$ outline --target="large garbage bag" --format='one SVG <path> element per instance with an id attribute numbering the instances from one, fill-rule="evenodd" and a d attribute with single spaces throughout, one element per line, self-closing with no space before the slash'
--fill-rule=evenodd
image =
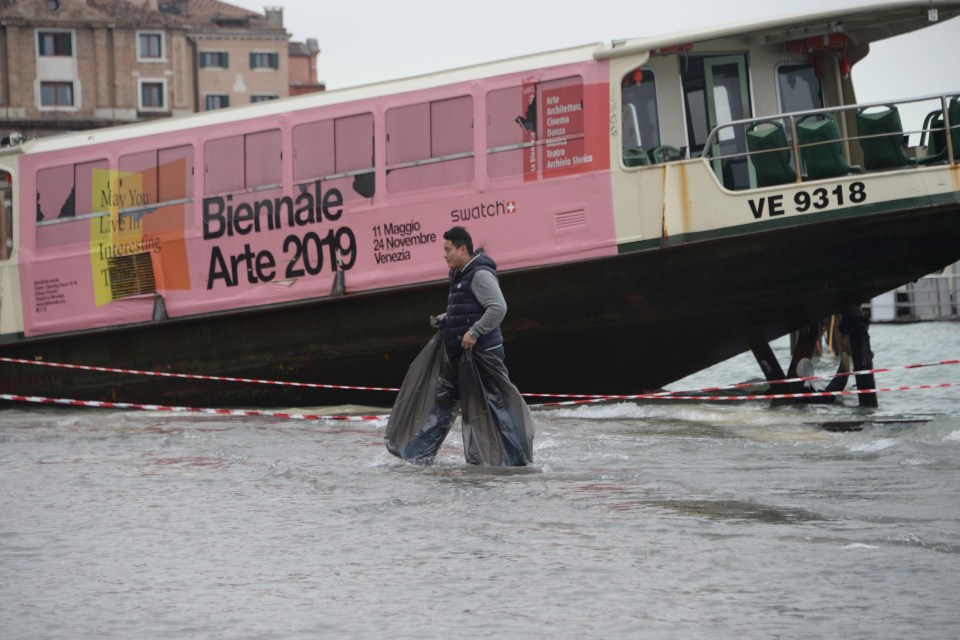
<path id="1" fill-rule="evenodd" d="M 421 351 L 410 366 L 401 386 L 389 418 L 384 438 L 386 447 L 390 453 L 406 460 L 425 461 L 433 458 L 448 433 L 454 419 L 455 406 L 442 406 L 436 401 L 442 369 L 449 366 L 443 342 L 442 331 L 438 331 Z"/>
<path id="2" fill-rule="evenodd" d="M 532 446 L 535 429 L 530 411 L 516 387 L 509 380 L 506 368 L 501 360 L 490 352 L 468 351 L 460 358 L 459 375 L 461 398 L 463 443 L 466 460 L 470 464 L 505 467 L 512 466 L 523 466 L 532 462 Z"/>
<path id="3" fill-rule="evenodd" d="M 462 407 L 462 425 L 465 457 L 468 463 L 491 466 L 522 466 L 532 462 L 533 420 L 527 407 L 516 387 L 510 382 L 503 362 L 492 354 L 466 352 L 455 365 L 450 362 L 443 345 L 442 332 L 438 332 L 427 344 L 408 369 L 389 419 L 385 435 L 385 445 L 389 452 L 405 460 L 423 462 L 431 460 L 436 454 L 450 430 L 458 408 Z"/>

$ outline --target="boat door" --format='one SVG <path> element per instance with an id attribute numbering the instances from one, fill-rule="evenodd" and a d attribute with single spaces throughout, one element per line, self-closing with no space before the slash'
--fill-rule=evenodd
<path id="1" fill-rule="evenodd" d="M 746 53 L 718 56 L 692 56 L 682 63 L 681 73 L 686 109 L 687 126 L 692 156 L 703 155 L 708 135 L 715 127 L 733 121 L 751 117 L 749 82 Z M 715 171 L 724 185 L 731 189 L 750 187 L 752 170 L 745 155 L 747 151 L 745 133 L 742 128 L 732 129 L 728 128 L 720 131 L 710 150 L 710 156 L 722 158 L 714 162 Z"/>

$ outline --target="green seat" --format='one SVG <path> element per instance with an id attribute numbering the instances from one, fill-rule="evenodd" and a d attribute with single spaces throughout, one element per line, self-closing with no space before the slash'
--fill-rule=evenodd
<path id="1" fill-rule="evenodd" d="M 928 145 L 928 156 L 920 162 L 925 164 L 944 161 L 948 160 L 946 138 L 942 112 L 934 112 L 930 121 L 930 141 Z M 948 115 L 950 127 L 951 142 L 953 147 L 954 161 L 960 161 L 960 96 L 953 96 L 948 105 Z"/>
<path id="2" fill-rule="evenodd" d="M 631 147 L 623 149 L 623 157 L 624 165 L 628 167 L 647 166 L 651 164 L 649 156 L 643 148 L 639 147 Z"/>
<path id="3" fill-rule="evenodd" d="M 801 156 L 806 176 L 810 179 L 830 178 L 859 172 L 861 167 L 849 165 L 843 155 L 843 147 L 838 124 L 831 116 L 821 116 L 821 120 L 813 120 L 811 115 L 800 119 L 797 125 L 797 133 Z"/>
<path id="4" fill-rule="evenodd" d="M 676 161 L 682 159 L 682 153 L 679 148 L 668 145 L 660 145 L 650 150 L 649 155 L 653 164 L 663 164 L 661 163 Z"/>
<path id="5" fill-rule="evenodd" d="M 796 172 L 791 163 L 791 150 L 783 125 L 778 122 L 768 122 L 764 123 L 755 123 L 749 126 L 746 133 L 747 146 L 749 151 L 749 160 L 754 169 L 758 187 L 772 186 L 796 181 Z"/>
<path id="6" fill-rule="evenodd" d="M 864 167 L 869 170 L 896 168 L 913 165 L 915 161 L 907 156 L 903 148 L 903 129 L 898 109 L 892 105 L 879 112 L 868 113 L 862 108 L 857 111 L 856 119 L 860 145 L 864 155 Z"/>

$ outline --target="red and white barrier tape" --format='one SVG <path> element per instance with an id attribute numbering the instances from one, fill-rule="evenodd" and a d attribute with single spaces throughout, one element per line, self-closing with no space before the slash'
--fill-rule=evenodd
<path id="1" fill-rule="evenodd" d="M 269 380 L 138 370 L 49 362 L 5 357 L 0 357 L 0 362 L 35 365 L 69 369 L 162 377 L 275 385 L 297 387 L 348 390 L 398 392 L 399 388 L 385 387 L 340 385 Z M 617 400 L 648 399 L 660 397 L 676 397 L 680 394 L 700 393 L 756 386 L 756 382 L 711 387 L 694 391 L 664 391 L 651 394 L 627 395 L 569 394 L 555 393 L 522 393 L 523 397 L 538 398 L 554 398 L 581 399 L 598 401 Z M 770 385 L 828 379 L 838 376 L 853 376 L 929 367 L 960 364 L 960 358 L 935 362 L 904 365 L 841 373 L 792 378 L 761 383 Z M 689 399 L 684 395 L 680 395 L 680 399 Z M 734 396 L 740 400 L 746 396 Z"/>
<path id="2" fill-rule="evenodd" d="M 321 421 L 369 422 L 388 419 L 389 415 L 329 415 L 230 409 L 203 408 L 115 402 L 92 401 L 34 396 L 27 396 L 8 394 L 0 394 L 0 400 L 19 402 L 68 406 L 120 409 L 132 409 L 165 412 L 194 413 L 246 417 L 265 417 L 292 420 Z"/>
<path id="3" fill-rule="evenodd" d="M 760 385 L 772 385 L 819 380 L 827 380 L 837 377 L 845 377 L 890 372 L 897 370 L 917 369 L 928 367 L 960 364 L 960 358 L 935 362 L 905 365 L 847 372 L 781 379 L 782 380 L 738 383 L 721 386 L 709 387 L 697 390 L 665 391 L 643 395 L 644 400 L 655 397 L 664 397 L 687 394 L 698 394 L 715 391 L 754 387 Z M 607 395 L 573 394 L 522 393 L 526 397 L 565 398 L 578 399 L 591 399 L 599 401 L 620 399 L 624 400 L 637 399 L 637 395 Z"/>
<path id="4" fill-rule="evenodd" d="M 336 385 L 316 383 L 293 382 L 203 375 L 126 369 L 48 362 L 4 357 L 0 357 L 0 362 L 46 366 L 50 367 L 110 373 L 118 373 L 159 377 L 248 383 L 312 388 L 398 392 L 399 388 L 362 386 Z"/>
<path id="5" fill-rule="evenodd" d="M 721 396 L 699 395 L 673 395 L 669 393 L 641 394 L 625 396 L 610 396 L 560 402 L 537 404 L 536 407 L 546 407 L 580 405 L 602 402 L 612 400 L 668 400 L 705 401 L 743 401 L 793 399 L 866 394 L 913 390 L 927 390 L 954 387 L 959 387 L 960 383 L 950 382 L 946 383 L 909 386 L 887 387 L 872 389 L 860 389 L 832 391 L 774 394 Z"/>
<path id="6" fill-rule="evenodd" d="M 293 420 L 320 421 L 369 422 L 389 419 L 389 414 L 377 415 L 336 415 L 308 414 L 251 410 L 206 408 L 82 400 L 8 394 L 0 394 L 0 400 L 68 406 L 121 409 L 133 409 L 151 411 L 207 414 L 246 417 L 264 417 Z M 925 390 L 960 387 L 960 383 L 949 382 L 936 384 L 833 391 L 778 394 L 724 396 L 642 394 L 584 399 L 533 405 L 537 408 L 593 404 L 610 400 L 650 400 L 723 401 L 748 401 L 807 398 L 867 394 L 914 390 Z"/>

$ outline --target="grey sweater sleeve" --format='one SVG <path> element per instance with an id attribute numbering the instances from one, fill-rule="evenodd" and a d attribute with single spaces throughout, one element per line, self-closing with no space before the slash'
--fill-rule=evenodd
<path id="1" fill-rule="evenodd" d="M 471 283 L 472 292 L 484 309 L 484 313 L 478 321 L 472 326 L 472 330 L 477 334 L 482 336 L 498 327 L 507 313 L 507 306 L 496 277 L 491 271 L 480 270 L 473 277 Z"/>

